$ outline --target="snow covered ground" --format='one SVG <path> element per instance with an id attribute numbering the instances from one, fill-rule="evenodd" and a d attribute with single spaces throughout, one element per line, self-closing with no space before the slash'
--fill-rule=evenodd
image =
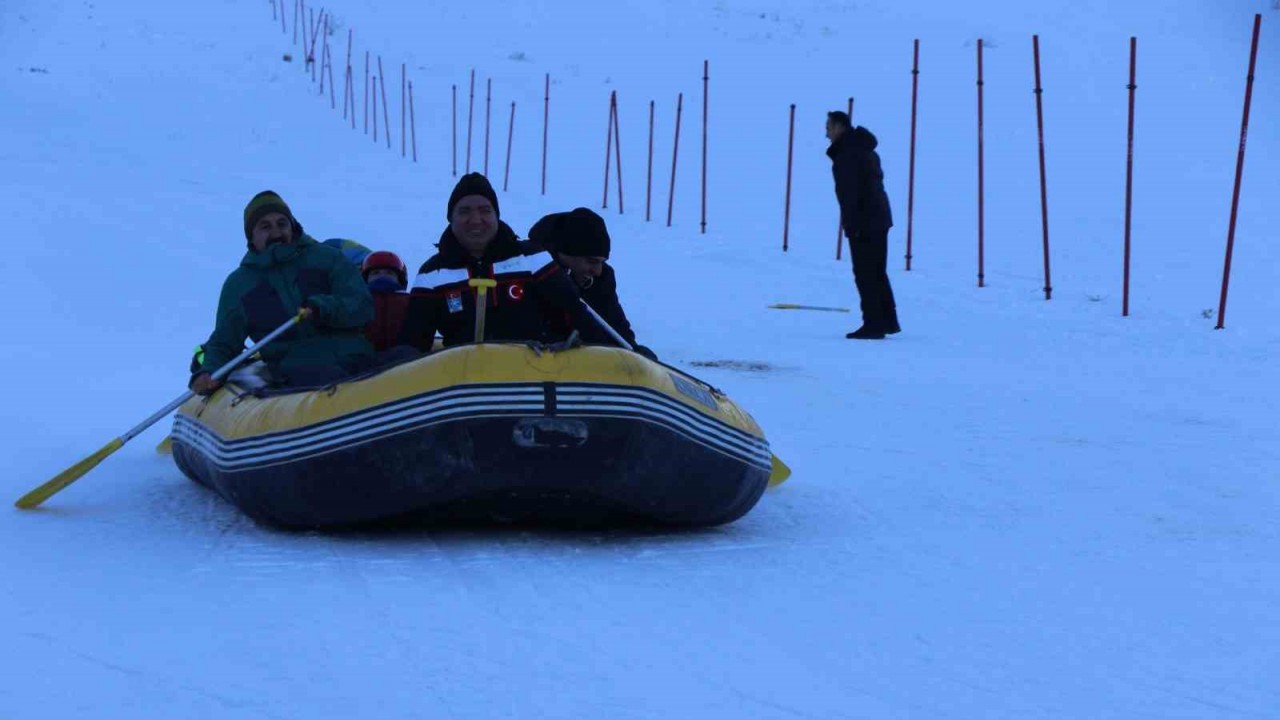
<path id="1" fill-rule="evenodd" d="M 431 253 L 450 188 L 450 85 L 458 84 L 464 142 L 469 71 L 478 75 L 472 168 L 481 167 L 485 79 L 493 78 L 492 176 L 501 179 L 510 102 L 518 103 L 509 192 L 501 194 L 502 216 L 522 233 L 543 213 L 600 204 L 609 92 L 618 91 L 626 213 L 608 212 L 622 297 L 641 343 L 723 388 L 754 415 L 795 475 L 736 524 L 693 534 L 478 528 L 336 535 L 280 533 L 256 527 L 152 451 L 167 428 L 157 425 L 36 512 L 0 511 L 0 716 L 30 718 L 567 718 L 1280 718 L 1280 558 L 1277 403 L 1280 146 L 1280 13 L 1261 0 L 1171 0 L 1152 7 L 1087 0 L 692 2 L 474 2 L 436 7 L 332 1 L 335 74 L 341 90 L 348 28 L 354 31 L 359 96 L 366 48 L 385 61 L 393 148 L 349 128 L 304 72 L 288 7 L 284 34 L 265 0 L 196 4 L 14 1 L 0 10 L 0 199 L 8 338 L 0 347 L 6 497 L 17 498 L 182 393 L 191 349 L 208 335 L 221 282 L 241 256 L 241 208 L 258 189 L 278 190 L 314 237 L 350 237 L 418 264 Z M 857 307 L 847 261 L 834 262 L 836 219 L 822 121 L 856 95 L 855 120 L 878 134 L 896 219 L 890 265 L 905 331 L 883 343 L 849 342 L 853 314 L 767 310 L 775 302 Z M 1253 14 L 1263 20 L 1226 329 L 1214 332 Z M 1132 316 L 1120 317 L 1129 36 L 1139 37 Z M 1054 299 L 1044 301 L 1031 35 L 1040 34 Z M 986 283 L 977 289 L 976 38 L 985 43 Z M 904 271 L 912 39 L 922 41 L 913 271 Z M 399 63 L 414 82 L 419 164 L 400 158 Z M 790 252 L 780 253 L 789 104 L 798 104 Z M 699 233 L 702 61 L 710 60 L 707 234 Z M 664 227 L 676 96 L 685 98 L 673 227 Z M 539 194 L 544 72 L 552 74 L 548 195 Z M 652 223 L 643 218 L 649 100 L 657 103 Z"/>

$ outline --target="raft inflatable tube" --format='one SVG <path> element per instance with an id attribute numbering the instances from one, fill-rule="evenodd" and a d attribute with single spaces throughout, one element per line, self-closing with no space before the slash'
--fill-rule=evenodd
<path id="1" fill-rule="evenodd" d="M 195 397 L 179 408 L 172 431 L 174 460 L 187 477 L 212 489 L 256 521 L 286 528 L 315 528 L 357 525 L 407 516 L 449 517 L 463 509 L 538 517 L 544 512 L 566 511 L 575 516 L 626 516 L 662 524 L 709 526 L 735 521 L 756 505 L 769 481 L 772 454 L 758 424 L 722 392 L 691 376 L 623 349 L 591 346 L 540 355 L 523 344 L 482 344 L 456 347 L 324 388 L 284 393 L 252 393 L 230 381 L 210 397 Z"/>

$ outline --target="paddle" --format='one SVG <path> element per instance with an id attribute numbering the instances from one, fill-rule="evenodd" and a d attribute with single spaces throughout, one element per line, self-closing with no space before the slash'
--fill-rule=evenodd
<path id="1" fill-rule="evenodd" d="M 20 509 L 33 509 L 81 477 L 125 444 L 159 420 L 165 417 L 195 395 L 189 390 L 121 436 L 114 439 L 97 451 L 63 471 L 50 480 L 35 488 L 17 500 L 15 504 Z M 307 315 L 309 311 L 303 310 L 235 358 L 211 374 L 213 380 L 220 380 L 235 369 L 242 361 L 283 334 Z"/>
<path id="2" fill-rule="evenodd" d="M 837 312 L 849 312 L 849 308 L 838 307 L 818 306 L 784 303 L 778 303 L 767 306 L 773 309 L 796 310 L 826 311 Z"/>

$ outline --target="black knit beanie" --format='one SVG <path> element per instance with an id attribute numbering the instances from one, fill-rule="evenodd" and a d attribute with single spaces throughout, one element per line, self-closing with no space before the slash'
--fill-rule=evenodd
<path id="1" fill-rule="evenodd" d="M 592 210 L 580 207 L 568 212 L 556 213 L 545 217 L 538 221 L 530 231 L 530 238 L 549 250 L 568 255 L 584 257 L 598 257 L 609 258 L 611 242 L 604 219 Z"/>
<path id="2" fill-rule="evenodd" d="M 466 196 L 475 195 L 483 196 L 491 202 L 496 217 L 500 217 L 500 213 L 498 199 L 492 185 L 482 173 L 474 172 L 465 175 L 458 181 L 449 198 L 446 215 L 447 220 L 452 220 L 452 212 L 459 201 Z"/>

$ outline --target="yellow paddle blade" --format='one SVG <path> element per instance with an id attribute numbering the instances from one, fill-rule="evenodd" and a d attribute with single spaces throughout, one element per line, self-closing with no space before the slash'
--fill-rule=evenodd
<path id="1" fill-rule="evenodd" d="M 172 442 L 173 444 L 172 436 L 167 436 L 156 446 L 155 451 L 159 454 L 167 455 L 172 454 Z"/>
<path id="2" fill-rule="evenodd" d="M 775 487 L 781 484 L 791 476 L 791 470 L 777 455 L 772 455 L 771 472 L 768 481 L 768 487 Z"/>
<path id="3" fill-rule="evenodd" d="M 121 438 L 116 438 L 96 452 L 70 467 L 50 480 L 32 490 L 18 500 L 14 505 L 25 510 L 34 508 L 81 477 L 125 444 Z"/>

